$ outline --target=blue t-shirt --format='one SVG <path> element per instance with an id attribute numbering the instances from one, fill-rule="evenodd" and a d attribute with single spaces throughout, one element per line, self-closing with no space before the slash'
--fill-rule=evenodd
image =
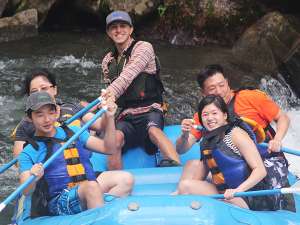
<path id="1" fill-rule="evenodd" d="M 41 162 L 45 159 L 47 152 L 47 147 L 45 143 L 43 142 L 38 141 L 37 143 L 39 147 L 38 150 L 34 149 L 32 145 L 27 145 L 19 155 L 18 157 L 19 167 L 19 172 L 21 173 L 25 171 L 30 170 L 33 165 L 37 163 Z M 55 127 L 56 131 L 54 138 L 63 139 L 67 138 L 67 136 L 64 130 L 60 127 Z M 79 141 L 85 146 L 90 136 L 90 134 L 86 130 L 79 136 L 80 137 L 76 140 Z M 74 126 L 70 126 L 70 128 L 74 133 L 78 132 L 81 128 Z"/>

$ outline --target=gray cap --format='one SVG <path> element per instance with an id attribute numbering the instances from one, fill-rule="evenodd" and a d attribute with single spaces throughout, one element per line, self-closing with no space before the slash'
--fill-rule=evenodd
<path id="1" fill-rule="evenodd" d="M 132 21 L 128 13 L 124 11 L 113 11 L 113 12 L 109 14 L 106 18 L 106 27 L 107 27 L 114 22 L 119 21 L 125 22 L 129 24 L 127 25 L 133 26 L 132 23 Z"/>
<path id="2" fill-rule="evenodd" d="M 41 91 L 42 92 L 35 92 L 30 95 L 27 99 L 26 104 L 26 112 L 28 112 L 30 110 L 34 111 L 40 108 L 45 105 L 56 105 L 55 101 L 49 94 L 49 93 Z"/>

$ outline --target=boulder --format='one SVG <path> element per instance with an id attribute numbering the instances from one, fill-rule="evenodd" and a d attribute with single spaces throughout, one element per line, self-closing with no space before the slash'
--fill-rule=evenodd
<path id="1" fill-rule="evenodd" d="M 165 0 L 163 4 L 159 7 L 160 22 L 157 28 L 156 32 L 162 36 L 162 39 L 169 39 L 171 42 L 182 45 L 191 44 L 195 45 L 209 43 L 216 43 L 224 45 L 232 44 L 234 40 L 236 40 L 242 29 L 250 22 L 254 21 L 261 15 L 262 11 L 256 1 L 224 0 L 180 0 L 176 1 L 170 0 Z M 177 34 L 181 34 L 186 33 L 179 38 Z M 174 42 L 174 38 L 178 40 Z"/>
<path id="2" fill-rule="evenodd" d="M 9 0 L 0 0 L 0 17 L 1 17 L 3 12 L 5 9 L 6 5 L 8 1 Z"/>
<path id="3" fill-rule="evenodd" d="M 36 9 L 38 13 L 38 21 L 39 27 L 44 22 L 47 17 L 48 13 L 51 8 L 55 3 L 58 3 L 62 0 L 43 0 L 45 1 L 37 0 L 21 0 L 18 4 L 18 8 L 16 9 L 16 13 L 17 12 L 29 9 Z"/>
<path id="4" fill-rule="evenodd" d="M 253 25 L 246 30 L 235 44 L 232 50 L 236 60 L 239 62 L 247 63 L 261 71 L 267 73 L 274 72 L 277 68 L 287 57 L 290 53 L 290 51 L 300 37 L 298 32 L 292 27 L 287 19 L 282 15 L 278 12 L 272 12 L 267 14 L 258 21 Z"/>
<path id="5" fill-rule="evenodd" d="M 9 41 L 22 39 L 24 38 L 36 36 L 38 33 L 38 19 L 37 10 L 35 9 L 28 9 L 30 10 L 23 11 L 19 13 L 12 17 L 8 17 L 2 18 L 0 20 L 0 42 L 4 42 Z"/>
<path id="6" fill-rule="evenodd" d="M 76 3 L 76 7 L 80 10 L 84 10 L 91 13 L 101 16 L 100 14 L 103 13 L 107 14 L 111 11 L 118 10 L 123 10 L 128 12 L 132 15 L 136 17 L 142 17 L 156 10 L 160 2 L 159 0 L 128 0 L 124 1 L 114 0 L 76 0 L 75 5 Z"/>
<path id="7" fill-rule="evenodd" d="M 75 6 L 80 10 L 87 11 L 85 12 L 91 13 L 97 15 L 99 14 L 102 8 L 103 4 L 103 0 L 76 0 L 74 3 Z"/>
<path id="8" fill-rule="evenodd" d="M 280 74 L 284 77 L 286 81 L 291 87 L 299 98 L 300 96 L 300 88 L 299 90 L 300 82 L 300 36 L 299 38 L 295 43 L 293 47 L 287 55 L 283 62 L 279 65 L 278 69 Z"/>
<path id="9" fill-rule="evenodd" d="M 114 0 L 108 0 L 106 1 L 108 6 L 111 11 L 116 10 L 123 10 L 129 12 L 134 15 L 138 16 L 142 16 L 146 15 L 155 10 L 156 10 L 161 1 L 157 0 L 126 0 L 126 4 L 124 1 Z"/>

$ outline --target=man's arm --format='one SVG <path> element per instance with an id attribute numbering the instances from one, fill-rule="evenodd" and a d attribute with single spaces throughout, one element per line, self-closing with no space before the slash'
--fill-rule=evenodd
<path id="1" fill-rule="evenodd" d="M 102 118 L 98 118 L 90 127 L 91 130 L 97 131 L 101 131 L 104 127 L 103 122 L 102 123 L 103 119 Z M 90 112 L 86 113 L 82 118 L 82 121 L 85 123 L 92 119 L 95 115 L 94 113 Z"/>
<path id="2" fill-rule="evenodd" d="M 280 110 L 274 119 L 274 120 L 276 123 L 276 134 L 273 139 L 269 142 L 269 147 L 267 148 L 271 151 L 280 151 L 281 145 L 282 145 L 282 141 L 286 134 L 288 130 L 290 122 L 290 120 L 287 114 L 281 110 Z"/>
<path id="3" fill-rule="evenodd" d="M 23 172 L 19 175 L 20 183 L 21 184 L 25 182 L 31 175 L 35 175 L 37 178 L 36 180 L 31 183 L 28 187 L 24 189 L 23 194 L 27 195 L 29 194 L 35 189 L 36 183 L 44 174 L 43 164 L 41 163 L 35 163 L 30 170 L 27 170 Z"/>
<path id="4" fill-rule="evenodd" d="M 106 105 L 107 105 L 107 111 L 103 117 L 102 116 L 105 126 L 105 133 L 104 138 L 103 140 L 99 138 L 94 136 L 90 136 L 87 141 L 86 146 L 89 148 L 98 152 L 109 154 L 114 154 L 116 150 L 116 145 L 115 147 L 116 141 L 116 132 L 115 128 L 114 115 L 116 111 L 117 107 L 117 105 L 113 102 L 109 100 L 108 101 Z"/>

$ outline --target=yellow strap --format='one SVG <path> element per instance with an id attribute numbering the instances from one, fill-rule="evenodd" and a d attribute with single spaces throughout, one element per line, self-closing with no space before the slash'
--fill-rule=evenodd
<path id="1" fill-rule="evenodd" d="M 72 176 L 83 175 L 85 174 L 85 170 L 82 164 L 76 164 L 74 165 L 67 165 L 67 169 L 69 176 L 74 177 Z"/>
<path id="2" fill-rule="evenodd" d="M 206 161 L 209 168 L 216 168 L 217 166 L 217 165 L 214 159 L 210 159 L 206 160 Z"/>
<path id="3" fill-rule="evenodd" d="M 249 125 L 250 125 L 256 136 L 258 144 L 259 143 L 260 143 L 264 141 L 266 137 L 265 131 L 264 130 L 260 124 L 253 120 L 245 117 L 241 117 L 242 120 Z"/>
<path id="4" fill-rule="evenodd" d="M 65 149 L 64 152 L 64 158 L 66 159 L 75 158 L 79 158 L 79 154 L 77 148 L 71 148 L 69 149 Z"/>
<path id="5" fill-rule="evenodd" d="M 212 175 L 213 183 L 217 185 L 224 184 L 225 182 L 225 181 L 224 177 L 222 173 L 216 173 L 218 174 L 214 174 Z"/>

